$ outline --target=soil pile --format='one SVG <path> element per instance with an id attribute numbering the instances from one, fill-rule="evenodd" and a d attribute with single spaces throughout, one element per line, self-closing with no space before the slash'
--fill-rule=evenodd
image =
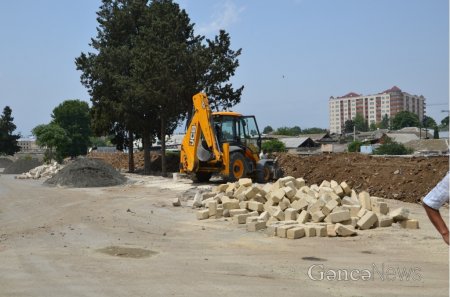
<path id="1" fill-rule="evenodd" d="M 3 157 L 0 157 L 0 168 L 5 168 L 11 165 L 14 162 L 11 159 Z"/>
<path id="2" fill-rule="evenodd" d="M 79 188 L 84 187 L 102 187 L 119 185 L 126 182 L 126 178 L 110 165 L 100 160 L 84 158 L 78 158 L 63 168 L 54 176 L 46 181 L 44 184 L 51 185 L 56 185 Z"/>
<path id="3" fill-rule="evenodd" d="M 105 152 L 91 152 L 88 156 L 89 158 L 102 160 L 117 169 L 128 170 L 128 154 L 120 152 L 109 153 Z M 167 167 L 168 172 L 179 172 L 179 154 L 175 153 L 167 153 L 166 157 Z M 151 167 L 151 171 L 157 172 L 161 170 L 161 154 L 158 152 L 150 152 Z M 137 172 L 143 170 L 144 166 L 144 152 L 135 152 L 134 155 L 135 168 Z"/>
<path id="4" fill-rule="evenodd" d="M 5 169 L 3 172 L 5 174 L 21 174 L 27 172 L 36 167 L 42 165 L 42 162 L 37 159 L 31 158 L 21 158 L 12 163 L 7 167 Z"/>
<path id="5" fill-rule="evenodd" d="M 349 153 L 307 156 L 300 156 L 286 153 L 278 155 L 278 163 L 284 172 L 284 176 L 303 177 L 309 185 L 319 184 L 324 180 L 346 181 L 355 191 L 368 191 L 371 196 L 375 196 L 399 200 L 407 202 L 419 202 L 445 175 L 449 169 L 448 156 L 430 157 L 379 157 L 363 155 L 358 153 Z"/>

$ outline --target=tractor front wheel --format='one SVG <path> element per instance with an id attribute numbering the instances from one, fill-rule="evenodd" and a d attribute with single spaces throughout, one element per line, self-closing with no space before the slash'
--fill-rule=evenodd
<path id="1" fill-rule="evenodd" d="M 240 179 L 241 178 L 246 177 L 248 172 L 246 162 L 244 157 L 241 153 L 237 152 L 230 154 L 230 167 L 229 165 L 230 170 L 228 180 L 231 181 L 235 181 Z"/>

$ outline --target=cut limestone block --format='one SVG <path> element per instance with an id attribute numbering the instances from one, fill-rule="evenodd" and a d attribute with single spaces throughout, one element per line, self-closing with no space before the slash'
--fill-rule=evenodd
<path id="1" fill-rule="evenodd" d="M 193 205 L 192 208 L 198 208 L 202 206 L 202 200 L 203 202 L 202 196 L 200 192 L 197 192 L 194 197 L 193 201 Z"/>
<path id="2" fill-rule="evenodd" d="M 222 210 L 222 215 L 225 217 L 230 217 L 230 213 L 228 209 L 223 209 L 222 207 L 223 212 Z"/>
<path id="3" fill-rule="evenodd" d="M 379 214 L 377 214 L 378 220 L 376 223 L 376 227 L 388 227 L 392 226 L 393 222 L 393 220 L 390 216 Z"/>
<path id="4" fill-rule="evenodd" d="M 279 207 L 274 206 L 270 206 L 266 207 L 265 205 L 264 210 L 267 211 L 272 217 L 279 209 Z"/>
<path id="5" fill-rule="evenodd" d="M 255 222 L 247 223 L 247 231 L 251 232 L 255 232 L 259 230 L 265 229 L 266 227 L 266 226 L 265 222 L 261 221 L 253 221 Z"/>
<path id="6" fill-rule="evenodd" d="M 266 196 L 260 193 L 257 193 L 255 197 L 251 199 L 254 201 L 256 201 L 264 204 L 267 200 L 265 197 Z"/>
<path id="7" fill-rule="evenodd" d="M 332 224 L 333 223 L 337 223 L 342 222 L 348 220 L 351 218 L 350 213 L 348 210 L 342 210 L 344 211 L 334 212 L 330 213 L 329 216 Z"/>
<path id="8" fill-rule="evenodd" d="M 365 230 L 370 228 L 376 223 L 378 219 L 375 213 L 371 211 L 367 211 L 359 220 L 357 223 L 357 225 L 361 230 Z"/>
<path id="9" fill-rule="evenodd" d="M 252 223 L 253 222 L 257 222 L 258 220 L 258 216 L 248 216 L 246 219 L 246 224 Z"/>
<path id="10" fill-rule="evenodd" d="M 270 216 L 270 214 L 266 211 L 263 212 L 259 215 L 258 220 L 266 222 L 269 220 Z"/>
<path id="11" fill-rule="evenodd" d="M 295 228 L 288 229 L 287 232 L 287 238 L 290 239 L 296 239 L 301 238 L 305 236 L 305 231 L 304 227 L 293 227 Z"/>
<path id="12" fill-rule="evenodd" d="M 233 222 L 236 224 L 245 224 L 246 222 L 247 217 L 251 216 L 248 214 L 237 214 L 239 215 L 234 215 L 233 218 Z"/>
<path id="13" fill-rule="evenodd" d="M 284 210 L 285 218 L 285 220 L 297 220 L 297 218 L 298 214 L 296 209 L 292 208 L 288 208 Z"/>
<path id="14" fill-rule="evenodd" d="M 230 216 L 233 217 L 237 215 L 246 214 L 249 212 L 245 209 L 230 209 L 229 212 Z"/>
<path id="15" fill-rule="evenodd" d="M 259 188 L 255 187 L 252 187 L 248 189 L 243 192 L 243 193 L 247 199 L 252 199 L 256 197 L 256 196 L 259 192 Z"/>
<path id="16" fill-rule="evenodd" d="M 279 223 L 279 220 L 273 217 L 271 217 L 267 220 L 266 225 L 267 226 L 269 226 L 275 223 Z"/>
<path id="17" fill-rule="evenodd" d="M 279 203 L 284 197 L 285 195 L 285 191 L 282 189 L 277 189 L 271 193 L 271 198 L 275 203 Z"/>
<path id="18" fill-rule="evenodd" d="M 341 204 L 344 205 L 354 205 L 359 206 L 360 204 L 359 200 L 346 196 L 343 198 L 342 199 Z"/>
<path id="19" fill-rule="evenodd" d="M 327 227 L 325 226 L 315 226 L 316 236 L 319 237 L 326 237 L 327 235 Z"/>
<path id="20" fill-rule="evenodd" d="M 329 200 L 322 209 L 322 212 L 326 215 L 330 214 L 333 209 L 338 206 L 338 202 L 335 200 Z"/>
<path id="21" fill-rule="evenodd" d="M 278 227 L 282 225 L 280 225 L 275 223 L 269 225 L 268 226 L 266 221 L 266 223 L 266 234 L 269 236 L 276 236 L 276 232 Z"/>
<path id="22" fill-rule="evenodd" d="M 176 207 L 181 206 L 181 202 L 179 198 L 175 198 L 173 199 L 172 200 L 172 205 Z"/>
<path id="23" fill-rule="evenodd" d="M 377 202 L 372 204 L 372 210 L 373 212 L 385 215 L 388 214 L 389 210 L 389 208 L 386 202 Z"/>
<path id="24" fill-rule="evenodd" d="M 336 237 L 337 235 L 335 230 L 335 226 L 334 224 L 330 224 L 326 226 L 327 230 L 327 236 L 330 237 Z"/>
<path id="25" fill-rule="evenodd" d="M 408 219 L 406 220 L 400 221 L 400 225 L 402 228 L 413 229 L 419 229 L 419 224 L 418 220 L 412 219 Z"/>
<path id="26" fill-rule="evenodd" d="M 361 208 L 359 205 L 345 205 L 342 207 L 350 212 L 350 216 L 353 217 L 357 217 L 358 214 Z"/>
<path id="27" fill-rule="evenodd" d="M 291 208 L 295 208 L 296 210 L 300 210 L 304 209 L 308 207 L 308 203 L 306 198 L 304 197 L 301 198 L 292 202 L 291 204 Z M 297 198 L 297 195 L 296 196 Z"/>
<path id="28" fill-rule="evenodd" d="M 332 188 L 338 185 L 338 184 L 335 180 L 331 180 L 330 183 L 330 187 Z"/>
<path id="29" fill-rule="evenodd" d="M 249 188 L 244 186 L 238 186 L 240 187 L 236 190 L 235 191 L 233 195 L 233 197 L 237 198 L 239 196 L 242 194 L 244 194 L 244 192 Z"/>
<path id="30" fill-rule="evenodd" d="M 325 204 L 325 201 L 318 199 L 317 201 L 312 204 L 308 206 L 308 210 L 311 214 L 317 211 L 322 209 Z"/>
<path id="31" fill-rule="evenodd" d="M 281 221 L 283 221 L 285 219 L 285 215 L 283 211 L 280 209 L 278 209 L 272 216 L 276 218 Z"/>
<path id="32" fill-rule="evenodd" d="M 289 199 L 285 198 L 281 199 L 281 200 L 278 205 L 279 208 L 284 211 L 286 209 L 290 207 L 290 203 Z"/>
<path id="33" fill-rule="evenodd" d="M 215 215 L 216 219 L 221 218 L 223 215 L 223 210 L 224 212 L 223 208 L 218 208 L 216 209 L 216 213 Z"/>
<path id="34" fill-rule="evenodd" d="M 304 186 L 306 185 L 306 183 L 304 179 L 302 178 L 297 178 L 294 183 L 295 183 L 297 189 L 299 189 Z"/>
<path id="35" fill-rule="evenodd" d="M 360 218 L 364 216 L 366 214 L 367 210 L 365 208 L 361 208 L 359 212 L 357 213 L 357 217 Z"/>
<path id="36" fill-rule="evenodd" d="M 343 225 L 339 223 L 338 222 L 335 226 L 335 232 L 340 236 L 344 236 L 342 237 L 355 235 L 357 234 L 352 225 Z"/>
<path id="37" fill-rule="evenodd" d="M 318 193 L 320 190 L 317 184 L 314 184 L 310 186 L 310 189 L 315 192 Z"/>
<path id="38" fill-rule="evenodd" d="M 215 216 L 217 211 L 217 202 L 215 201 L 209 201 L 206 206 L 207 206 L 207 207 L 209 211 L 209 216 Z"/>
<path id="39" fill-rule="evenodd" d="M 366 210 L 371 210 L 371 202 L 369 193 L 365 191 L 364 191 L 360 193 L 359 194 L 359 200 L 362 207 L 363 208 L 368 209 Z"/>
<path id="40" fill-rule="evenodd" d="M 268 183 L 264 185 L 262 189 L 265 193 L 269 193 L 272 192 L 272 184 Z"/>
<path id="41" fill-rule="evenodd" d="M 240 200 L 234 199 L 229 199 L 231 200 L 221 203 L 223 204 L 223 208 L 226 209 L 230 209 L 228 210 L 234 209 L 238 209 L 240 208 L 239 201 Z"/>
<path id="42" fill-rule="evenodd" d="M 239 182 L 238 180 L 240 186 L 244 186 L 248 187 L 252 185 L 252 180 L 249 178 L 241 178 L 240 180 L 239 178 Z"/>
<path id="43" fill-rule="evenodd" d="M 220 200 L 223 205 L 226 201 L 227 202 L 232 201 L 232 199 L 228 196 L 224 195 L 220 197 Z M 234 202 L 234 199 L 233 200 Z"/>
<path id="44" fill-rule="evenodd" d="M 241 201 L 239 202 L 240 208 L 241 209 L 247 209 L 248 207 L 248 205 L 249 201 Z"/>
<path id="45" fill-rule="evenodd" d="M 346 182 L 341 182 L 341 184 L 340 185 L 343 190 L 346 196 L 347 195 L 351 195 L 351 193 L 352 189 L 350 188 Z"/>
<path id="46" fill-rule="evenodd" d="M 316 230 L 315 226 L 307 226 L 307 224 L 304 228 L 305 232 L 305 236 L 308 237 L 315 237 L 316 235 Z"/>
<path id="47" fill-rule="evenodd" d="M 325 216 L 321 210 L 317 210 L 317 211 L 311 214 L 312 220 L 314 222 L 319 222 L 324 221 L 322 220 L 326 217 Z"/>
<path id="48" fill-rule="evenodd" d="M 281 188 L 285 191 L 285 195 L 291 202 L 294 197 L 297 191 L 294 186 L 294 188 L 288 186 Z M 288 182 L 291 183 L 293 186 L 293 183 L 292 182 Z"/>
<path id="49" fill-rule="evenodd" d="M 336 193 L 339 197 L 343 197 L 345 194 L 342 188 L 338 185 L 337 185 L 332 188 L 335 194 Z"/>
<path id="50" fill-rule="evenodd" d="M 399 208 L 394 210 L 392 210 L 389 214 L 389 215 L 394 221 L 395 222 L 407 220 L 410 212 L 409 209 L 402 207 Z"/>
<path id="51" fill-rule="evenodd" d="M 320 184 L 319 188 L 327 187 L 330 188 L 331 186 L 329 181 L 325 180 Z"/>
<path id="52" fill-rule="evenodd" d="M 209 217 L 209 210 L 207 209 L 203 210 L 201 210 L 197 211 L 197 214 L 196 215 L 198 220 L 202 220 L 210 218 Z"/>
<path id="53" fill-rule="evenodd" d="M 262 203 L 254 201 L 249 201 L 248 204 L 247 208 L 254 211 L 262 212 L 264 209 L 264 205 Z"/>
<path id="54" fill-rule="evenodd" d="M 297 222 L 301 223 L 301 224 L 305 223 L 311 219 L 311 216 L 309 212 L 305 210 L 302 210 L 298 216 L 297 218 Z"/>
<path id="55" fill-rule="evenodd" d="M 286 238 L 287 234 L 287 230 L 288 230 L 295 227 L 295 225 L 283 225 L 279 227 L 278 227 L 276 231 L 278 237 L 285 238 Z"/>

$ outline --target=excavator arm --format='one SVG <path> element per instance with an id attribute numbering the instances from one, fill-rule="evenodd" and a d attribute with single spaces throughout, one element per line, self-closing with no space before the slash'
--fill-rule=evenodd
<path id="1" fill-rule="evenodd" d="M 193 96 L 193 100 L 194 112 L 181 146 L 180 167 L 180 172 L 188 173 L 197 172 L 200 161 L 205 162 L 210 162 L 214 164 L 224 164 L 224 156 L 219 144 L 214 126 L 211 109 L 206 95 L 202 93 L 199 93 Z"/>

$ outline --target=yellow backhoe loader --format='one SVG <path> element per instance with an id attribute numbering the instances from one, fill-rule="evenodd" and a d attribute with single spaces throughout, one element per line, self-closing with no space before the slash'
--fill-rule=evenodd
<path id="1" fill-rule="evenodd" d="M 197 182 L 207 182 L 214 173 L 218 174 L 228 181 L 234 181 L 244 177 L 250 177 L 256 181 L 262 183 L 280 177 L 281 173 L 276 166 L 276 161 L 272 159 L 260 159 L 259 154 L 261 150 L 261 136 L 254 116 L 244 116 L 238 113 L 229 111 L 212 112 L 206 95 L 201 92 L 193 96 L 193 105 L 194 111 L 181 146 L 180 161 L 180 172 L 195 175 Z"/>

